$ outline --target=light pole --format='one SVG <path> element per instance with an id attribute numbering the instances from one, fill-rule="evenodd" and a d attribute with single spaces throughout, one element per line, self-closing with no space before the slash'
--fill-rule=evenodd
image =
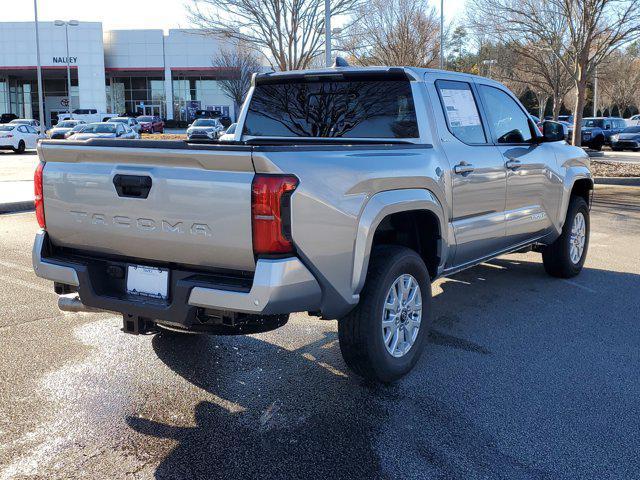
<path id="1" fill-rule="evenodd" d="M 41 63 L 39 43 L 39 32 L 38 19 L 37 0 L 34 0 L 35 33 L 36 47 L 37 74 L 38 92 L 39 118 L 40 125 L 43 129 L 42 131 L 44 132 L 44 128 L 46 124 L 44 116 L 44 105 L 42 72 Z"/>
<path id="2" fill-rule="evenodd" d="M 331 11 L 330 0 L 325 0 L 325 59 L 326 67 L 331 67 L 332 64 L 331 59 Z"/>
<path id="3" fill-rule="evenodd" d="M 441 0 L 440 5 L 440 63 L 440 69 L 444 69 L 444 13 L 443 15 L 444 0 Z"/>
<path id="4" fill-rule="evenodd" d="M 68 96 L 68 111 L 70 118 L 72 118 L 71 109 L 71 82 L 69 44 L 68 26 L 78 26 L 79 22 L 76 20 L 63 21 L 61 20 L 55 20 L 55 26 L 65 26 L 66 50 L 67 78 Z"/>
<path id="5" fill-rule="evenodd" d="M 598 96 L 597 98 L 598 92 L 598 82 L 597 67 L 594 71 L 594 89 L 593 110 L 593 117 L 597 117 L 597 108 Z M 622 116 L 624 112 L 619 112 L 620 116 Z"/>

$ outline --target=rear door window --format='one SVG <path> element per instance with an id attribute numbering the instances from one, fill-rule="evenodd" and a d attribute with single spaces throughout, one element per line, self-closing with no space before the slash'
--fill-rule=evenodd
<path id="1" fill-rule="evenodd" d="M 486 143 L 486 136 L 483 128 L 478 109 L 470 84 L 465 82 L 444 80 L 437 80 L 436 84 L 446 119 L 449 131 L 457 138 L 463 142 L 469 144 L 482 144 Z"/>
<path id="2" fill-rule="evenodd" d="M 405 80 L 356 80 L 334 81 L 295 81 L 258 85 L 253 92 L 244 127 L 244 134 L 254 136 L 293 137 L 374 138 L 415 138 L 419 136 L 417 120 L 410 83 Z"/>
<path id="3" fill-rule="evenodd" d="M 533 137 L 527 114 L 523 111 L 513 98 L 505 92 L 497 88 L 484 85 L 480 85 L 479 88 L 488 118 L 498 143 L 503 144 L 513 144 L 526 143 L 531 141 Z"/>

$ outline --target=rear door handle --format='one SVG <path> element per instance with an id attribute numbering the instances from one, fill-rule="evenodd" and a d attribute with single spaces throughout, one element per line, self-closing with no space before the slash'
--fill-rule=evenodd
<path id="1" fill-rule="evenodd" d="M 512 170 L 514 170 L 521 166 L 521 162 L 519 160 L 513 159 L 509 159 L 505 164 L 506 168 Z"/>
<path id="2" fill-rule="evenodd" d="M 468 164 L 464 162 L 454 166 L 454 173 L 462 175 L 470 173 L 474 171 L 474 167 L 472 164 Z"/>

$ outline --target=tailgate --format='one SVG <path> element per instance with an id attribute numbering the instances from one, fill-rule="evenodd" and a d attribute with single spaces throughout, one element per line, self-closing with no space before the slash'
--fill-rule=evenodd
<path id="1" fill-rule="evenodd" d="M 49 237 L 55 245 L 93 252 L 132 257 L 136 259 L 239 270 L 254 270 L 255 266 L 252 244 L 251 215 L 251 184 L 254 174 L 250 148 L 217 147 L 213 148 L 188 146 L 179 142 L 169 142 L 166 148 L 159 148 L 156 141 L 146 149 L 138 139 L 132 143 L 119 141 L 117 146 L 103 146 L 105 141 L 81 143 L 42 142 L 38 153 L 46 163 L 43 173 L 45 215 Z"/>

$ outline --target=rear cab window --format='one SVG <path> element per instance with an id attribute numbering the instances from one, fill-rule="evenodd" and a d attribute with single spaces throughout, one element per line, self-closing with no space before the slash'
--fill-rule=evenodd
<path id="1" fill-rule="evenodd" d="M 467 144 L 486 144 L 486 136 L 482 124 L 478 108 L 473 92 L 469 83 L 461 81 L 437 80 L 435 83 L 440 99 L 445 116 L 448 129 L 458 139 Z"/>
<path id="2" fill-rule="evenodd" d="M 348 78 L 337 80 L 310 80 L 297 78 L 292 80 L 278 79 L 255 87 L 247 112 L 243 131 L 244 135 L 260 137 L 286 137 L 380 139 L 414 139 L 420 136 L 410 81 L 403 79 L 361 79 Z"/>

